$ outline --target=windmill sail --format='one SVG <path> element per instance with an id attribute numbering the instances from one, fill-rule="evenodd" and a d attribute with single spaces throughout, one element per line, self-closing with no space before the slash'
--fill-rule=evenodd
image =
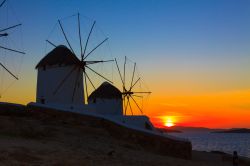
<path id="1" fill-rule="evenodd" d="M 133 67 L 127 68 L 129 62 L 128 61 L 127 57 L 125 55 L 125 58 L 123 66 L 123 75 L 122 77 L 121 71 L 118 64 L 117 60 L 115 59 L 116 66 L 118 71 L 119 75 L 122 85 L 122 91 L 123 107 L 123 111 L 124 115 L 126 115 L 130 113 L 131 115 L 135 115 L 134 114 L 137 109 L 142 114 L 143 114 L 143 110 L 142 105 L 138 100 L 138 97 L 142 103 L 144 95 L 152 94 L 150 93 L 152 92 L 134 88 L 141 83 L 139 83 L 141 79 L 138 75 L 138 78 L 135 78 L 136 68 L 136 63 L 133 63 Z M 130 69 L 131 73 L 128 72 L 129 70 Z M 130 82 L 128 81 L 131 80 Z"/>
<path id="2" fill-rule="evenodd" d="M 2 96 L 10 87 L 14 82 L 14 81 L 19 79 L 18 75 L 19 75 L 22 60 L 25 53 L 23 50 L 22 45 L 22 35 L 21 28 L 22 24 L 20 23 L 16 23 L 18 22 L 13 15 L 14 11 L 8 10 L 9 1 L 5 0 L 2 1 L 0 1 L 0 21 L 1 19 L 0 26 L 0 96 Z"/>

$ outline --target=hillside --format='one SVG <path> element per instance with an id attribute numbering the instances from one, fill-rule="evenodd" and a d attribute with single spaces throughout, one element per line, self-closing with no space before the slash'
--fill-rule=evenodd
<path id="1" fill-rule="evenodd" d="M 207 166 L 222 165 L 231 161 L 230 157 L 227 159 L 219 154 L 215 154 L 204 152 L 200 152 L 194 151 L 192 155 L 192 160 L 187 160 L 163 155 L 149 149 L 150 145 L 146 145 L 142 142 L 135 142 L 137 140 L 125 139 L 129 137 L 121 137 L 122 133 L 115 131 L 111 124 L 106 124 L 101 120 L 97 120 L 89 117 L 85 117 L 71 113 L 51 111 L 46 110 L 40 111 L 35 111 L 31 109 L 27 110 L 24 106 L 20 106 L 13 108 L 13 106 L 7 107 L 0 107 L 0 165 L 86 165 L 157 165 L 180 166 L 198 166 L 202 165 Z"/>
<path id="2" fill-rule="evenodd" d="M 158 131 L 168 133 L 182 133 L 182 131 L 171 129 L 164 127 L 160 128 L 156 128 Z"/>
<path id="3" fill-rule="evenodd" d="M 215 133 L 250 133 L 250 129 L 244 128 L 241 128 L 237 129 L 232 129 L 220 131 L 212 132 Z"/>
<path id="4" fill-rule="evenodd" d="M 221 131 L 224 129 L 214 129 L 202 127 L 192 127 L 178 126 L 174 126 L 169 129 L 180 131 L 184 133 L 207 133 L 219 131 Z"/>

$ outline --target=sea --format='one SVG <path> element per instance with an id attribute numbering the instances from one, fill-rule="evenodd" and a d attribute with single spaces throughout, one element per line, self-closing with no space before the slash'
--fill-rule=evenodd
<path id="1" fill-rule="evenodd" d="M 170 135 L 176 136 L 177 137 L 186 138 L 190 140 L 191 141 L 193 150 L 204 151 L 220 151 L 231 154 L 234 152 L 232 151 L 237 151 L 238 155 L 250 158 L 250 133 L 211 133 L 197 132 L 189 133 L 171 133 Z"/>

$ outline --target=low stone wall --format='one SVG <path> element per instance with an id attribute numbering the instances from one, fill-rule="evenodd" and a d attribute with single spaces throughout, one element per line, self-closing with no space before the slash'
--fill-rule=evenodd
<path id="1" fill-rule="evenodd" d="M 187 141 L 181 141 L 169 138 L 140 131 L 131 129 L 120 125 L 114 124 L 115 123 L 109 121 L 105 121 L 103 124 L 108 131 L 109 131 L 111 135 L 119 139 L 124 139 L 130 142 L 132 142 L 140 145 L 145 149 L 148 151 L 151 151 L 158 154 L 165 155 L 182 158 L 187 159 L 191 159 L 192 155 L 192 147 L 191 142 Z"/>
<path id="2" fill-rule="evenodd" d="M 26 114 L 25 109 L 26 111 L 26 106 L 24 105 L 19 104 L 7 103 L 0 102 L 0 115 L 7 115 L 12 116 L 10 115 L 21 116 L 25 116 Z"/>
<path id="3" fill-rule="evenodd" d="M 64 123 L 91 126 L 103 128 L 108 131 L 110 135 L 118 139 L 122 139 L 139 145 L 144 149 L 158 154 L 171 156 L 186 159 L 191 159 L 192 155 L 192 147 L 191 142 L 187 141 L 182 141 L 164 137 L 165 136 L 156 135 L 140 131 L 123 126 L 111 121 L 101 118 L 73 113 L 71 112 L 63 112 L 59 110 L 51 109 L 46 109 L 33 106 L 28 106 L 27 109 L 34 117 L 44 120 L 53 122 L 53 120 L 60 121 Z"/>

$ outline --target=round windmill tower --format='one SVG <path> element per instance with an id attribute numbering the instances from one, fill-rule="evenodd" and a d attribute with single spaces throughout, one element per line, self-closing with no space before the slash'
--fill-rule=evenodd
<path id="1" fill-rule="evenodd" d="M 99 114 L 113 116 L 121 116 L 123 115 L 122 106 L 122 94 L 120 90 L 113 85 L 108 82 L 103 82 L 96 90 L 92 92 L 88 99 L 88 103 L 95 108 L 94 111 Z"/>
<path id="2" fill-rule="evenodd" d="M 57 24 L 65 41 L 67 46 L 63 45 L 59 45 L 55 44 L 49 40 L 45 40 L 55 48 L 50 52 L 37 64 L 36 68 L 38 69 L 37 90 L 37 103 L 48 104 L 71 105 L 71 106 L 82 105 L 86 102 L 85 96 L 88 98 L 90 85 L 92 89 L 96 89 L 95 82 L 91 79 L 90 74 L 94 75 L 107 81 L 112 83 L 112 81 L 104 76 L 93 68 L 92 69 L 92 65 L 96 65 L 101 63 L 114 61 L 112 60 L 93 59 L 88 60 L 92 55 L 97 50 L 106 42 L 107 42 L 108 38 L 106 38 L 97 44 L 92 48 L 88 50 L 89 41 L 90 41 L 93 30 L 95 26 L 96 22 L 94 21 L 87 36 L 84 46 L 83 46 L 81 30 L 80 23 L 80 17 L 79 13 L 76 15 L 72 15 L 77 17 L 77 22 L 78 28 L 77 28 L 79 47 L 79 53 L 73 49 L 69 39 L 63 26 L 63 20 L 58 20 Z"/>

